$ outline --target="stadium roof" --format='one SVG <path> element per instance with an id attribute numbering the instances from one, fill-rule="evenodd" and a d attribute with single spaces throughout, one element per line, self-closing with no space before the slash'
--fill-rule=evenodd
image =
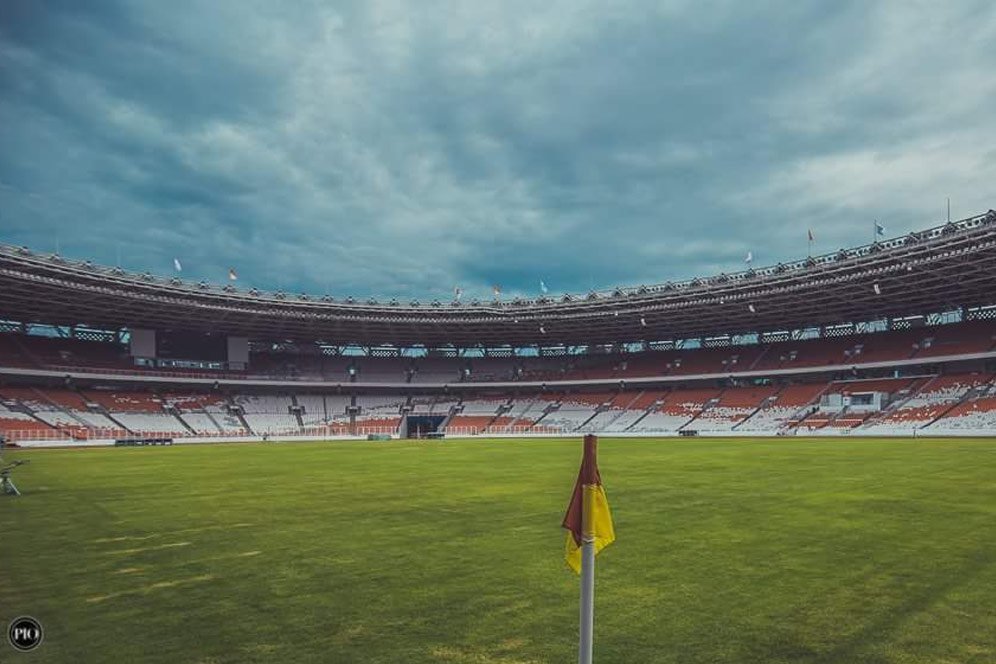
<path id="1" fill-rule="evenodd" d="M 624 343 L 774 331 L 931 313 L 996 304 L 996 211 L 986 213 L 905 236 L 790 263 L 674 283 L 618 289 L 565 297 L 461 302 L 338 301 L 330 297 L 261 292 L 142 274 L 31 252 L 28 248 L 0 245 L 0 317 L 25 323 L 213 331 L 263 340 L 320 341 L 335 344 L 455 347 Z"/>

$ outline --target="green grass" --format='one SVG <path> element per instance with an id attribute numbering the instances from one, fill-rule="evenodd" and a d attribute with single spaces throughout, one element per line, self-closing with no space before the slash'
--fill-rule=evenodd
<path id="1" fill-rule="evenodd" d="M 46 641 L 35 653 L 19 654 L 0 643 L 0 662 L 109 662 L 218 663 L 277 662 L 508 664 L 575 661 L 578 580 L 562 563 L 563 532 L 558 528 L 579 464 L 580 440 L 476 440 L 472 441 L 185 446 L 153 448 L 13 452 L 9 457 L 32 460 L 16 473 L 23 498 L 0 498 L 0 623 L 22 613 L 36 616 L 46 628 Z M 619 539 L 598 558 L 595 658 L 602 663 L 699 662 L 996 662 L 996 440 L 650 440 L 602 438 L 600 463 Z"/>

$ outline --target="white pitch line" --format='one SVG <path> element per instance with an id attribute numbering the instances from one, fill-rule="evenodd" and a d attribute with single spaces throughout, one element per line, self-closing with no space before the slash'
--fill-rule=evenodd
<path id="1" fill-rule="evenodd" d="M 222 554 L 203 558 L 190 559 L 179 562 L 175 566 L 183 566 L 196 565 L 224 560 L 229 560 L 235 558 L 245 558 L 260 555 L 263 551 L 255 550 L 246 552 Z"/>
<path id="2" fill-rule="evenodd" d="M 158 532 L 150 535 L 138 536 L 124 536 L 109 538 L 102 538 L 93 540 L 94 543 L 106 543 L 136 540 L 145 540 L 161 536 Z"/>
<path id="3" fill-rule="evenodd" d="M 135 548 L 105 552 L 105 555 L 123 555 L 148 551 L 188 546 L 193 542 L 185 541 L 183 542 L 170 543 L 156 546 Z"/>
<path id="4" fill-rule="evenodd" d="M 152 533 L 144 535 L 130 535 L 114 537 L 108 537 L 91 540 L 95 543 L 109 543 L 125 541 L 139 541 L 151 539 L 164 536 L 189 533 L 202 532 L 210 530 L 224 530 L 249 527 L 256 525 L 251 523 L 237 523 L 233 524 L 220 524 L 194 528 L 180 529 L 171 531 Z"/>
<path id="5" fill-rule="evenodd" d="M 162 581 L 154 583 L 138 588 L 102 595 L 94 596 L 86 599 L 86 603 L 96 603 L 122 596 L 137 594 L 147 594 L 156 590 L 212 580 L 215 578 L 214 575 L 208 574 L 198 576 L 168 581 Z"/>
<path id="6" fill-rule="evenodd" d="M 236 523 L 234 524 L 221 524 L 196 528 L 190 528 L 171 531 L 163 534 L 174 534 L 200 532 L 211 530 L 225 530 L 249 527 L 256 525 L 251 523 Z"/>

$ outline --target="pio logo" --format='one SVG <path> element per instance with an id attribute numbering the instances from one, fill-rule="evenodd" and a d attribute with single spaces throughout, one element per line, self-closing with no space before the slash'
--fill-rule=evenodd
<path id="1" fill-rule="evenodd" d="M 23 652 L 31 651 L 39 646 L 43 638 L 43 630 L 41 624 L 35 619 L 29 616 L 21 616 L 13 620 L 10 624 L 7 633 L 8 639 L 11 645 L 17 650 Z"/>

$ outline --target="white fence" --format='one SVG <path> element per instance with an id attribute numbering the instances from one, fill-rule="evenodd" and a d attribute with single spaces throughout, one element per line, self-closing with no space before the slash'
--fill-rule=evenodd
<path id="1" fill-rule="evenodd" d="M 26 446 L 78 446 L 108 444 L 120 439 L 171 439 L 179 443 L 192 442 L 255 441 L 266 439 L 289 440 L 360 439 L 373 435 L 399 437 L 398 428 L 391 426 L 370 426 L 326 425 L 322 426 L 297 427 L 280 431 L 254 432 L 243 430 L 204 434 L 185 434 L 174 431 L 132 431 L 96 428 L 5 430 L 1 432 L 7 441 Z M 736 438 L 772 436 L 829 437 L 996 437 L 996 429 L 947 429 L 931 428 L 927 430 L 897 428 L 886 431 L 863 431 L 859 429 L 836 429 L 824 428 L 811 430 L 763 431 L 698 430 L 697 435 L 703 437 L 727 437 Z M 443 433 L 449 437 L 519 437 L 542 436 L 574 436 L 591 432 L 558 427 L 499 426 L 495 427 L 448 427 Z M 630 432 L 593 432 L 614 437 L 675 437 L 681 434 L 675 430 Z"/>

